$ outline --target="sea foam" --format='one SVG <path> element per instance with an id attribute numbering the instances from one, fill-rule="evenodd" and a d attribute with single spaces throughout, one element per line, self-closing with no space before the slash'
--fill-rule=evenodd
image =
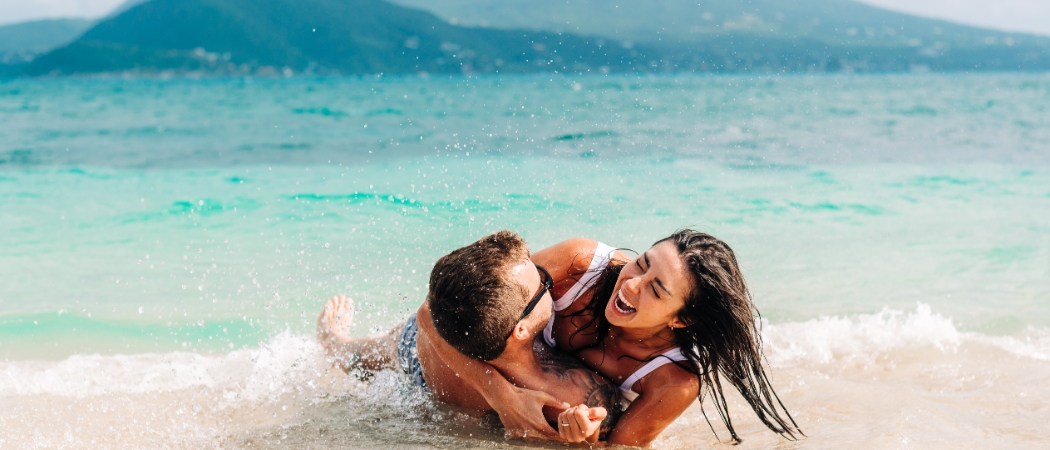
<path id="1" fill-rule="evenodd" d="M 181 352 L 111 356 L 76 355 L 59 362 L 17 361 L 0 363 L 0 401 L 12 407 L 0 413 L 0 423 L 6 430 L 0 442 L 18 448 L 85 448 L 111 445 L 149 447 L 174 445 L 183 447 L 250 446 L 253 442 L 319 444 L 318 432 L 363 445 L 409 445 L 439 442 L 469 442 L 487 432 L 449 420 L 459 415 L 442 413 L 399 376 L 387 370 L 364 382 L 333 369 L 314 338 L 285 331 L 256 347 L 213 356 Z M 1011 393 L 1013 384 L 1028 386 L 1018 399 L 1030 402 L 1037 419 L 1040 403 L 1050 391 L 1036 386 L 1046 372 L 1050 339 L 1045 331 L 1033 330 L 1023 336 L 992 336 L 958 330 L 950 318 L 932 312 L 929 306 L 920 303 L 914 311 L 889 310 L 846 317 L 823 317 L 803 322 L 762 324 L 767 358 L 775 387 L 817 444 L 822 433 L 836 443 L 847 442 L 841 431 L 863 426 L 908 429 L 906 417 L 895 423 L 897 415 L 921 410 L 931 414 L 949 414 L 944 423 L 966 423 L 969 402 L 980 401 L 991 411 L 1022 407 L 1020 403 L 998 401 Z M 660 447 L 673 448 L 713 440 L 700 424 L 701 416 L 695 408 L 684 414 L 659 442 Z M 754 435 L 753 445 L 775 444 L 738 399 L 729 399 L 738 428 Z M 861 407 L 884 414 L 891 422 L 847 422 L 841 411 Z M 960 409 L 941 412 L 931 406 L 942 402 L 957 403 Z M 1024 448 L 1031 442 L 1020 440 L 1012 443 Z M 891 401 L 888 392 L 895 392 L 902 397 Z M 875 447 L 891 447 L 892 438 Z M 994 370 L 981 365 L 993 361 Z M 956 394 L 944 399 L 945 390 Z"/>
<path id="2" fill-rule="evenodd" d="M 945 353 L 956 352 L 963 343 L 992 345 L 1017 356 L 1050 362 L 1050 332 L 1031 327 L 1021 336 L 992 336 L 974 332 L 960 331 L 949 317 L 934 313 L 928 304 L 918 303 L 915 311 L 903 311 L 886 308 L 876 313 L 851 316 L 824 316 L 807 321 L 776 324 L 763 321 L 763 334 L 766 344 L 766 356 L 773 365 L 782 366 L 794 364 L 869 361 L 896 349 L 926 347 Z"/>

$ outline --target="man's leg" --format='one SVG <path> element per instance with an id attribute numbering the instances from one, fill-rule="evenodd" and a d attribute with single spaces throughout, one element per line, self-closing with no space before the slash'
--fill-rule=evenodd
<path id="1" fill-rule="evenodd" d="M 386 334 L 352 339 L 349 334 L 354 314 L 353 300 L 340 294 L 331 298 L 325 305 L 317 320 L 317 339 L 334 363 L 346 372 L 355 369 L 362 369 L 368 371 L 376 371 L 384 369 L 398 370 L 397 353 L 397 343 L 403 324 L 399 325 Z"/>

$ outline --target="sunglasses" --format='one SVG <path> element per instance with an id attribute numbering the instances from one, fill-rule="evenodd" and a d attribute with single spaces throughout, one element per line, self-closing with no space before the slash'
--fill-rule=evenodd
<path id="1" fill-rule="evenodd" d="M 535 308 L 546 292 L 553 288 L 554 283 L 552 278 L 548 271 L 541 266 L 535 265 L 541 277 L 541 287 L 534 297 L 526 306 L 518 321 L 520 321 L 527 317 Z"/>

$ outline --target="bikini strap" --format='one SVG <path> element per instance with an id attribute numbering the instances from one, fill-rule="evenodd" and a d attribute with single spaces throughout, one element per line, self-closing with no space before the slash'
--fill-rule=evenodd
<path id="1" fill-rule="evenodd" d="M 683 361 L 688 359 L 680 347 L 674 347 L 651 360 L 636 371 L 621 384 L 620 391 L 631 391 L 635 383 L 658 368 L 666 364 L 677 361 Z"/>

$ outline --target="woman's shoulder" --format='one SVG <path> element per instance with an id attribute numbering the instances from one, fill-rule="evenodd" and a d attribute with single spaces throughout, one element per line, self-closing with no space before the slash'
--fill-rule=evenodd
<path id="1" fill-rule="evenodd" d="M 651 372 L 635 383 L 634 390 L 642 395 L 685 395 L 693 399 L 699 394 L 700 382 L 698 376 L 681 365 L 690 363 L 686 361 L 676 362 L 670 361 Z"/>

